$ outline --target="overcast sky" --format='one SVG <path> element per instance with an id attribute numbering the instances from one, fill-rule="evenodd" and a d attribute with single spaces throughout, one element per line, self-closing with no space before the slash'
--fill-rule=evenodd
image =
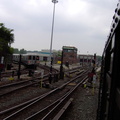
<path id="1" fill-rule="evenodd" d="M 61 50 L 63 45 L 64 46 L 70 46 L 68 45 L 74 46 L 78 48 L 78 54 L 92 54 L 97 53 L 97 55 L 102 55 L 106 40 L 109 33 L 113 15 L 118 2 L 118 0 L 58 0 L 58 2 L 55 6 L 55 21 L 54 25 L 53 44 L 52 49 Z M 42 49 L 50 49 L 51 35 L 52 23 L 53 9 L 53 5 L 52 0 L 0 0 L 0 22 L 5 24 L 5 26 L 11 29 L 14 29 L 15 41 L 12 45 L 12 47 L 20 49 L 24 48 L 26 50 L 36 50 L 40 51 Z"/>

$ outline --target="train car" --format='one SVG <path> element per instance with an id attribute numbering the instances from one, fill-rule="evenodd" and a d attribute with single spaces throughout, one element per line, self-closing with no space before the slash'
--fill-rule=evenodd
<path id="1" fill-rule="evenodd" d="M 18 62 L 20 58 L 20 54 L 13 54 L 12 60 L 15 62 Z"/>
<path id="2" fill-rule="evenodd" d="M 106 43 L 102 57 L 101 74 L 100 85 L 99 94 L 98 105 L 97 120 L 120 120 L 120 1 L 117 5 L 117 8 L 115 9 L 115 13 L 113 17 L 112 25 L 108 39 Z"/>
<path id="3" fill-rule="evenodd" d="M 21 57 L 21 62 L 26 65 L 31 66 L 29 65 L 33 66 L 31 65 L 36 65 L 40 64 L 40 56 L 41 55 L 37 54 L 32 53 L 34 54 L 31 53 L 29 54 L 22 54 Z M 13 61 L 18 62 L 19 62 L 20 58 L 20 54 L 13 54 Z"/>
<path id="4" fill-rule="evenodd" d="M 25 56 L 25 53 L 22 57 L 22 61 L 28 65 L 30 65 L 39 64 L 40 62 L 40 58 L 39 54 L 26 54 Z"/>

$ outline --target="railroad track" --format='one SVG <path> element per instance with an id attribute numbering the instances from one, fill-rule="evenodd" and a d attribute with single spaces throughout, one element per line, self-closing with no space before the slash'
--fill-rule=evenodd
<path id="1" fill-rule="evenodd" d="M 0 97 L 2 97 L 6 95 L 11 94 L 18 91 L 19 90 L 24 89 L 31 86 L 35 84 L 40 84 L 41 82 L 41 77 L 39 73 L 38 75 L 35 75 L 37 76 L 28 80 L 18 81 L 13 83 L 7 84 L 0 86 Z M 68 77 L 70 74 L 75 74 L 73 73 L 77 72 L 77 75 L 82 73 L 83 71 L 84 70 L 79 71 L 78 69 L 72 69 L 74 70 L 70 70 Z M 48 82 L 49 80 L 49 74 L 48 74 L 41 76 L 45 79 L 42 79 L 42 84 L 44 82 Z M 55 73 L 58 74 L 60 73 Z M 40 77 L 37 77 L 38 76 Z"/>
<path id="2" fill-rule="evenodd" d="M 0 97 L 2 97 L 6 95 L 11 94 L 15 92 L 17 92 L 17 90 L 19 90 L 33 85 L 41 81 L 33 81 L 36 79 L 30 79 L 32 80 L 27 80 L 21 81 L 14 83 L 9 84 L 1 86 L 0 87 Z"/>
<path id="3" fill-rule="evenodd" d="M 42 120 L 50 120 L 48 119 L 57 120 L 61 118 L 61 117 L 67 109 L 73 100 L 73 98 L 70 98 L 72 93 L 74 92 L 76 88 L 82 84 L 87 78 L 86 76 L 82 81 L 78 83 L 75 87 L 66 93 L 65 95 L 58 99 L 54 102 L 45 108 L 44 108 L 36 113 L 32 115 L 25 119 L 27 120 L 31 120 L 36 119 L 34 120 L 39 120 L 39 118 Z M 43 116 L 41 119 L 40 116 Z"/>
<path id="4" fill-rule="evenodd" d="M 64 99 L 66 99 L 67 103 L 68 104 L 71 100 L 71 99 L 69 97 L 65 97 L 70 95 L 67 94 L 70 94 L 70 91 L 73 91 L 87 78 L 85 77 L 88 71 L 86 71 L 76 77 L 73 78 L 69 81 L 57 88 L 35 98 L 21 104 L 10 108 L 11 109 L 7 109 L 0 112 L 0 119 L 8 120 L 12 119 L 11 120 L 15 119 L 19 120 L 18 119 L 22 120 L 23 119 L 31 119 L 30 115 L 35 116 L 34 114 L 36 113 L 40 113 L 40 111 L 44 111 L 48 111 L 47 109 L 45 110 L 44 109 L 48 107 L 49 106 L 54 106 L 51 109 L 51 112 L 53 108 L 57 108 L 53 105 L 51 105 L 55 102 L 56 103 L 55 105 L 59 106 L 58 104 L 62 103 L 63 104 Z M 43 117 L 45 120 L 45 115 L 43 115 L 43 112 L 42 113 L 43 116 L 40 115 L 42 120 Z M 68 103 L 68 99 L 66 98 L 69 98 L 70 100 Z M 74 85 L 69 85 L 72 84 Z M 65 105 L 66 107 L 66 104 L 64 104 Z M 48 108 L 49 109 L 50 111 L 50 108 Z M 11 112 L 14 111 L 13 113 Z M 58 101 L 56 102 L 54 101 Z M 64 106 L 63 107 L 64 109 Z M 40 117 L 39 118 L 40 120 Z"/>
<path id="5" fill-rule="evenodd" d="M 47 74 L 48 72 L 49 74 L 50 68 L 49 66 L 40 64 L 38 67 L 44 69 Z M 58 72 L 60 71 L 52 67 L 52 71 L 53 73 Z"/>
<path id="6" fill-rule="evenodd" d="M 14 76 L 17 76 L 17 70 L 14 70 L 9 72 L 3 72 L 1 73 L 1 77 L 9 77 L 13 75 L 13 72 L 14 71 Z M 21 70 L 21 74 L 27 74 L 28 72 L 28 71 L 24 69 L 25 70 Z"/>
<path id="7" fill-rule="evenodd" d="M 35 84 L 40 84 L 41 82 L 41 78 L 43 83 L 44 82 L 49 81 L 49 74 L 46 74 L 41 77 L 40 75 L 36 75 L 36 77 L 34 77 L 28 80 L 19 81 L 12 83 L 7 84 L 0 86 L 0 97 L 2 97 L 9 94 L 16 92 L 19 90 L 24 89 Z"/>
<path id="8" fill-rule="evenodd" d="M 14 74 L 14 76 L 18 76 L 17 75 L 18 70 L 17 69 L 13 69 L 13 70 L 6 72 L 1 72 L 1 78 L 6 77 L 10 77 Z M 37 67 L 45 70 L 45 72 L 48 72 L 50 68 L 49 67 L 44 65 L 41 65 Z M 21 69 L 20 73 L 22 74 L 20 75 L 27 74 L 29 73 L 29 69 L 23 68 L 24 69 Z M 52 69 L 55 71 L 57 69 Z M 14 72 L 15 73 L 13 73 L 13 72 Z"/>

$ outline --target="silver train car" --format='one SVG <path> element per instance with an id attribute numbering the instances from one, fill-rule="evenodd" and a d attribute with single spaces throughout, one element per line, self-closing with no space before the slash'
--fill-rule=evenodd
<path id="1" fill-rule="evenodd" d="M 40 55 L 38 54 L 22 54 L 21 57 L 21 62 L 27 65 L 31 65 L 40 64 Z M 13 58 L 12 58 L 14 62 L 19 62 L 20 60 L 20 54 L 13 54 Z"/>
<path id="2" fill-rule="evenodd" d="M 49 62 L 50 60 L 50 55 L 49 54 L 45 54 L 33 53 L 28 53 L 26 54 L 22 54 L 21 57 L 21 62 L 27 65 L 32 65 L 36 64 L 37 65 L 43 62 Z M 14 62 L 19 62 L 20 58 L 20 54 L 13 54 L 13 58 L 12 58 Z"/>

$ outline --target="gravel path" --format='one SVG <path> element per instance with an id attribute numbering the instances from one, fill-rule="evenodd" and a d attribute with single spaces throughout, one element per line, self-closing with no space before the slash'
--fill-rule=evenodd
<path id="1" fill-rule="evenodd" d="M 74 98 L 74 99 L 72 103 L 72 104 L 69 109 L 66 113 L 61 120 L 96 120 L 97 107 L 98 101 L 98 83 L 97 86 L 95 90 L 95 91 L 94 95 L 92 91 L 93 89 L 89 87 L 87 87 L 83 89 L 83 87 L 81 86 L 76 90 L 75 95 L 74 93 L 72 97 Z"/>

